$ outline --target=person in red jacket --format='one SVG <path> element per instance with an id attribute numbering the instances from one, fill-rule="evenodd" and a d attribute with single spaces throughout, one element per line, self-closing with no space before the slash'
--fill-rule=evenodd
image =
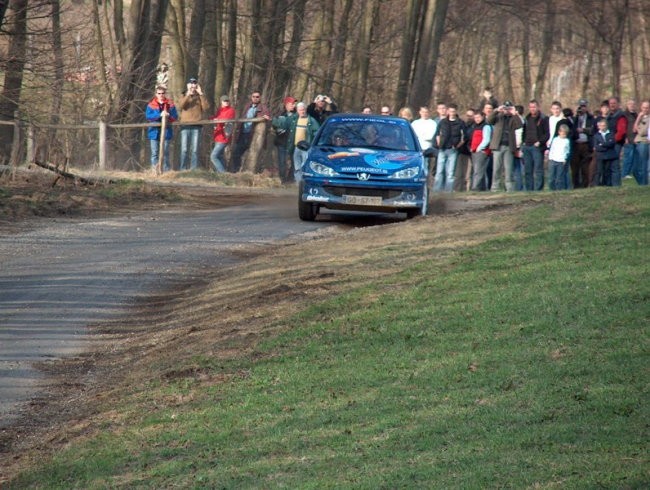
<path id="1" fill-rule="evenodd" d="M 222 156 L 226 147 L 231 140 L 234 124 L 234 122 L 220 122 L 215 125 L 213 136 L 215 144 L 210 156 L 210 158 L 216 172 L 221 173 L 225 172 L 225 166 L 222 160 Z M 211 119 L 226 120 L 234 120 L 236 117 L 235 110 L 230 105 L 230 99 L 228 95 L 222 95 L 220 99 L 221 106 L 217 110 L 215 116 Z"/>
<path id="2" fill-rule="evenodd" d="M 486 174 L 488 159 L 491 152 L 489 145 L 492 133 L 492 127 L 486 121 L 485 114 L 480 110 L 476 110 L 474 116 L 474 128 L 469 147 L 471 153 L 473 172 L 471 187 L 471 191 L 479 191 L 486 190 Z"/>

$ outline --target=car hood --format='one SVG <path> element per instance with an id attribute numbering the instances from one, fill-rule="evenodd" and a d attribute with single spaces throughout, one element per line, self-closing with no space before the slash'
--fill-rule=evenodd
<path id="1" fill-rule="evenodd" d="M 310 154 L 311 159 L 330 167 L 339 173 L 357 173 L 361 172 L 382 175 L 389 175 L 396 171 L 409 167 L 422 165 L 422 155 L 418 152 L 394 150 L 383 150 L 360 147 L 314 147 Z"/>

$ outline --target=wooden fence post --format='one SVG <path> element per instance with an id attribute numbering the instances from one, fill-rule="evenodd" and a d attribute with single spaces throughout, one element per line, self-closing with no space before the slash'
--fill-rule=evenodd
<path id="1" fill-rule="evenodd" d="M 99 120 L 99 130 L 98 140 L 99 149 L 98 147 L 99 156 L 98 154 L 99 162 L 99 169 L 103 171 L 106 169 L 107 151 L 107 143 L 106 139 L 107 133 L 107 124 L 104 120 Z"/>
<path id="2" fill-rule="evenodd" d="M 19 164 L 18 160 L 20 155 L 20 118 L 19 120 L 20 113 L 16 110 L 14 114 L 13 129 L 13 137 L 11 154 L 10 159 L 11 166 L 15 168 Z"/>
<path id="3" fill-rule="evenodd" d="M 26 147 L 26 161 L 28 164 L 33 162 L 35 158 L 34 151 L 35 151 L 34 134 L 34 126 L 30 123 L 27 128 Z"/>

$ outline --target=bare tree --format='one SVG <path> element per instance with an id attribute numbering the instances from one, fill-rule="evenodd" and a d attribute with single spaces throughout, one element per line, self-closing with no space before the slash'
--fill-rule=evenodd
<path id="1" fill-rule="evenodd" d="M 445 21 L 450 0 L 427 0 L 425 4 L 425 13 L 421 31 L 417 45 L 418 52 L 413 79 L 413 83 L 409 99 L 409 105 L 416 106 L 429 103 L 432 97 L 439 53 L 442 40 Z"/>
<path id="2" fill-rule="evenodd" d="M 25 64 L 27 29 L 27 16 L 28 0 L 11 0 L 9 9 L 13 13 L 9 29 L 10 35 L 8 53 L 5 70 L 4 86 L 0 98 L 0 119 L 5 120 L 12 120 L 20 105 L 23 76 L 23 72 Z M 10 155 L 13 138 L 13 126 L 3 125 L 0 129 L 0 148 L 4 155 Z"/>

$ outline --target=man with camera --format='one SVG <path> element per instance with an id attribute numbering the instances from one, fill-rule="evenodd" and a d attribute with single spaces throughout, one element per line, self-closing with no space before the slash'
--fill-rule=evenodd
<path id="1" fill-rule="evenodd" d="M 517 151 L 517 147 L 516 130 L 523 126 L 522 118 L 518 115 L 512 102 L 506 101 L 503 105 L 499 106 L 488 118 L 488 123 L 493 126 L 493 130 L 490 145 L 493 156 L 493 174 L 491 191 L 499 191 L 501 186 L 501 175 L 505 168 L 505 191 L 510 192 L 515 190 L 514 173 L 514 156 Z"/>
<path id="2" fill-rule="evenodd" d="M 593 155 L 593 138 L 595 127 L 595 119 L 588 109 L 588 101 L 580 98 L 573 121 L 573 126 L 576 133 L 576 138 L 574 142 L 574 148 L 571 159 L 571 172 L 574 189 L 588 187 L 590 182 L 589 175 L 589 169 Z"/>
<path id="3" fill-rule="evenodd" d="M 184 94 L 179 101 L 181 129 L 181 149 L 179 170 L 186 170 L 185 160 L 189 149 L 190 159 L 190 170 L 194 170 L 198 168 L 198 149 L 201 130 L 201 125 L 192 125 L 187 123 L 199 122 L 202 118 L 204 113 L 208 108 L 208 102 L 196 78 L 190 78 L 187 84 L 187 88 Z"/>
<path id="4" fill-rule="evenodd" d="M 321 126 L 329 116 L 338 112 L 338 107 L 328 95 L 317 95 L 313 102 L 308 105 L 307 110 L 308 115 L 314 118 Z"/>

